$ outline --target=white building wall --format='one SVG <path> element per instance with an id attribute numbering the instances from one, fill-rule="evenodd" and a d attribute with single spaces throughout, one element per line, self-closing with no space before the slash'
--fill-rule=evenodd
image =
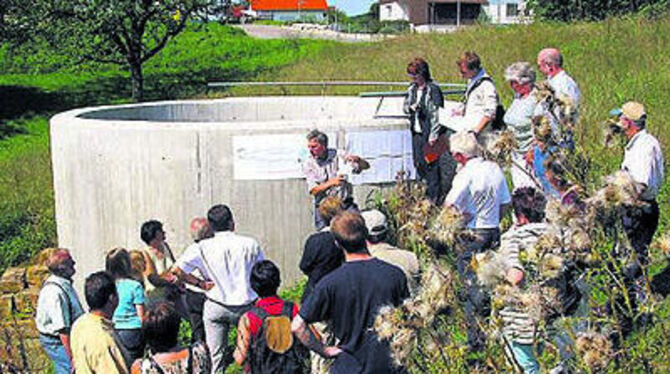
<path id="1" fill-rule="evenodd" d="M 523 13 L 525 6 L 525 1 L 521 0 L 499 0 L 495 1 L 490 1 L 489 5 L 483 6 L 483 8 L 493 24 L 510 24 L 523 23 L 527 21 L 527 17 Z M 516 4 L 517 13 L 515 14 L 511 13 L 511 7 Z"/>
<path id="2" fill-rule="evenodd" d="M 380 21 L 409 21 L 409 14 L 404 4 L 400 4 L 400 1 L 392 2 L 392 3 L 382 4 L 381 3 L 379 13 Z"/>

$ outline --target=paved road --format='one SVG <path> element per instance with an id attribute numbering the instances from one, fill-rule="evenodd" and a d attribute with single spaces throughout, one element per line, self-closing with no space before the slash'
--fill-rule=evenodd
<path id="1" fill-rule="evenodd" d="M 243 29 L 247 34 L 253 37 L 264 39 L 291 38 L 308 38 L 334 40 L 346 42 L 368 42 L 382 40 L 393 37 L 393 36 L 377 34 L 355 34 L 341 33 L 329 30 L 314 30 L 316 29 L 302 30 L 297 28 L 285 26 L 259 25 L 253 24 L 247 24 L 235 26 Z"/>

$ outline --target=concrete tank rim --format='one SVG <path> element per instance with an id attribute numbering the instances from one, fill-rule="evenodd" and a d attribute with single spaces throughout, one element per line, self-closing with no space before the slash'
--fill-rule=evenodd
<path id="1" fill-rule="evenodd" d="M 295 99 L 344 101 L 349 100 L 356 100 L 367 101 L 377 99 L 367 97 L 339 95 L 327 96 L 306 95 L 302 96 L 280 96 L 243 96 L 224 98 L 206 99 L 167 100 L 138 103 L 117 104 L 85 107 L 72 109 L 56 114 L 49 119 L 50 126 L 70 126 L 85 125 L 92 128 L 98 126 L 107 127 L 111 125 L 120 129 L 125 128 L 130 129 L 150 125 L 156 128 L 175 128 L 186 127 L 191 129 L 195 123 L 202 129 L 215 128 L 220 129 L 222 124 L 237 123 L 234 121 L 214 121 L 210 122 L 200 121 L 164 121 L 117 119 L 89 118 L 81 118 L 83 114 L 109 110 L 177 105 L 181 105 L 186 103 L 195 105 L 202 104 L 210 105 L 220 103 L 228 103 L 243 102 L 252 99 L 256 101 L 274 101 L 287 98 Z M 403 118 L 372 118 L 356 120 L 340 118 L 335 117 L 331 119 L 314 119 L 309 121 L 315 123 L 331 124 L 340 122 L 361 127 L 372 127 L 380 125 L 390 125 L 407 121 Z M 248 124 L 262 126 L 273 125 L 282 126 L 285 130 L 288 125 L 294 124 L 296 128 L 304 128 L 305 120 L 290 119 L 292 120 L 263 120 L 244 122 Z"/>

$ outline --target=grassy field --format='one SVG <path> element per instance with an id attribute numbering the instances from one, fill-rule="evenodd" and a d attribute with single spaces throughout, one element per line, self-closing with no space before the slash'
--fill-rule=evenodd
<path id="1" fill-rule="evenodd" d="M 600 177 L 618 169 L 623 149 L 605 149 L 602 145 L 602 124 L 609 110 L 630 99 L 639 100 L 646 105 L 649 116 L 649 128 L 661 141 L 665 155 L 669 155 L 670 89 L 670 16 L 653 21 L 640 18 L 615 19 L 597 23 L 571 24 L 539 24 L 504 27 L 485 26 L 472 28 L 449 35 L 409 35 L 375 44 L 338 44 L 333 42 L 298 40 L 256 40 L 240 35 L 239 31 L 214 25 L 199 29 L 191 28 L 146 66 L 146 94 L 151 99 L 297 93 L 321 94 L 321 88 L 238 88 L 231 91 L 205 92 L 204 83 L 209 80 L 361 80 L 406 81 L 405 66 L 412 57 L 421 56 L 429 60 L 436 81 L 461 83 L 455 63 L 457 55 L 464 50 L 474 50 L 482 57 L 486 69 L 492 74 L 507 105 L 512 101 L 512 91 L 503 83 L 502 74 L 508 64 L 522 60 L 534 62 L 538 51 L 545 46 L 556 46 L 564 52 L 566 69 L 579 83 L 583 96 L 578 136 L 579 152 L 589 159 L 589 188 L 597 186 Z M 76 66 L 65 57 L 41 47 L 33 51 L 23 50 L 14 56 L 3 46 L 0 50 L 0 104 L 0 120 L 8 121 L 26 132 L 0 140 L 0 272 L 7 266 L 24 260 L 37 250 L 55 243 L 55 234 L 48 137 L 48 117 L 55 112 L 78 106 L 127 101 L 130 91 L 129 75 L 114 66 L 91 64 Z M 631 371 L 643 370 L 648 363 L 657 373 L 668 369 L 668 351 L 657 348 L 668 344 L 666 331 L 669 327 L 670 304 L 666 302 L 656 311 L 662 322 L 626 342 L 632 358 L 646 358 L 639 366 L 629 366 Z M 665 182 L 660 196 L 661 222 L 659 231 L 666 231 L 670 222 L 668 210 L 670 183 Z M 358 88 L 338 88 L 327 91 L 333 94 L 357 94 Z M 660 253 L 653 252 L 657 265 L 663 262 Z M 612 365 L 610 372 L 622 372 Z"/>

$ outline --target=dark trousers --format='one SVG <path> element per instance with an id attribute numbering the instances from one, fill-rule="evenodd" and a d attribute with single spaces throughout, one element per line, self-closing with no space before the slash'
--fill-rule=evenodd
<path id="1" fill-rule="evenodd" d="M 490 297 L 486 291 L 477 283 L 477 278 L 471 266 L 471 262 L 474 255 L 485 251 L 495 247 L 499 244 L 500 238 L 500 232 L 498 228 L 492 228 L 490 229 L 476 229 L 470 230 L 470 234 L 459 240 L 458 246 L 460 251 L 457 260 L 457 268 L 462 285 L 462 288 L 459 295 L 460 299 L 465 302 L 465 312 L 468 317 L 467 324 L 468 345 L 473 349 L 479 349 L 484 347 L 486 336 L 477 323 L 490 314 Z"/>
<path id="2" fill-rule="evenodd" d="M 131 363 L 140 358 L 144 357 L 145 342 L 143 334 L 141 329 L 115 329 L 116 332 L 122 344 L 129 355 L 130 361 Z"/>
<path id="3" fill-rule="evenodd" d="M 187 289 L 185 295 L 189 319 L 191 326 L 191 342 L 194 343 L 200 341 L 205 342 L 205 332 L 203 320 L 203 309 L 206 298 L 204 293 L 195 292 Z"/>
<path id="4" fill-rule="evenodd" d="M 631 247 L 622 249 L 617 255 L 621 259 L 630 261 L 623 267 L 623 276 L 628 296 L 635 315 L 640 303 L 647 299 L 646 287 L 643 269 L 648 263 L 649 246 L 659 223 L 659 208 L 656 200 L 648 202 L 641 207 L 630 208 L 623 218 L 623 228 Z M 634 319 L 627 307 L 624 296 L 620 295 L 615 301 L 614 306 L 619 316 L 619 323 L 625 336 L 632 331 Z M 635 251 L 635 258 L 630 260 L 630 250 Z M 608 304 L 608 311 L 612 311 L 612 306 Z"/>
<path id="5" fill-rule="evenodd" d="M 441 155 L 439 159 L 429 164 L 426 162 L 423 147 L 426 145 L 427 141 L 422 134 L 412 134 L 413 158 L 413 163 L 417 171 L 418 177 L 426 183 L 426 197 L 437 205 L 441 205 L 446 195 L 449 191 L 456 171 L 456 162 L 448 151 Z"/>

